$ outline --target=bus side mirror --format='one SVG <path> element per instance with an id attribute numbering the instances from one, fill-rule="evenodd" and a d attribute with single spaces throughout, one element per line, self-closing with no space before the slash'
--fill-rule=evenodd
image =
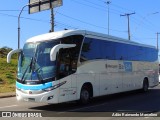
<path id="1" fill-rule="evenodd" d="M 50 55 L 50 59 L 51 61 L 55 61 L 56 59 L 57 52 L 62 48 L 71 48 L 76 46 L 76 44 L 59 44 L 55 46 L 51 49 Z"/>
<path id="2" fill-rule="evenodd" d="M 7 55 L 7 63 L 10 63 L 11 57 L 13 54 L 18 53 L 22 51 L 21 49 L 18 49 L 10 51 Z"/>

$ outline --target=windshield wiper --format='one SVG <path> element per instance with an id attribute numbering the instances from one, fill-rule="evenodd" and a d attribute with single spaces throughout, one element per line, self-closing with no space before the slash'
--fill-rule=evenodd
<path id="1" fill-rule="evenodd" d="M 42 71 L 42 67 L 37 68 L 34 72 L 36 72 L 38 80 L 42 82 L 40 83 L 43 83 L 43 79 L 42 75 L 40 71 Z"/>
<path id="2" fill-rule="evenodd" d="M 31 70 L 31 67 L 33 63 L 33 58 L 32 56 L 30 63 L 25 70 L 25 72 L 24 72 L 22 77 L 21 80 L 23 82 L 26 80 L 23 80 L 26 73 L 29 67 L 30 67 L 30 70 Z M 31 72 L 31 71 L 30 71 L 30 72 Z"/>

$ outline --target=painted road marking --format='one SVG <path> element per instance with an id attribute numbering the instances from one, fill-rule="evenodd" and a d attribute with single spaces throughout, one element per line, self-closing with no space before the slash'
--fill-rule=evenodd
<path id="1" fill-rule="evenodd" d="M 12 106 L 8 106 L 0 107 L 0 109 L 12 107 L 19 106 L 17 105 L 10 105 Z"/>

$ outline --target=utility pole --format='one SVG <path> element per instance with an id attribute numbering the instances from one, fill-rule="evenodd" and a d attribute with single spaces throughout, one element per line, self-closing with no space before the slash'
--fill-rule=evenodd
<path id="1" fill-rule="evenodd" d="M 52 7 L 51 10 L 51 21 L 50 19 L 51 23 L 51 28 L 50 32 L 54 32 L 54 12 Z"/>
<path id="2" fill-rule="evenodd" d="M 18 49 L 20 49 L 20 21 L 21 15 L 25 7 L 26 7 L 30 4 L 26 4 L 28 5 L 23 6 L 19 14 L 18 19 Z"/>
<path id="3" fill-rule="evenodd" d="M 127 16 L 128 22 L 128 38 L 130 41 L 130 18 L 129 20 L 130 15 L 136 14 L 134 13 L 136 12 L 132 13 L 127 13 L 123 15 L 119 15 L 122 16 Z"/>
<path id="4" fill-rule="evenodd" d="M 109 8 L 109 4 L 112 2 L 110 1 L 105 2 L 107 3 L 108 7 L 108 34 L 109 36 L 109 31 L 110 25 L 109 27 L 110 20 L 110 16 L 109 12 L 110 14 Z"/>
<path id="5" fill-rule="evenodd" d="M 155 33 L 157 34 L 157 49 L 159 52 L 159 47 L 158 43 L 159 39 L 158 41 L 159 38 L 159 34 L 160 34 L 159 32 Z"/>

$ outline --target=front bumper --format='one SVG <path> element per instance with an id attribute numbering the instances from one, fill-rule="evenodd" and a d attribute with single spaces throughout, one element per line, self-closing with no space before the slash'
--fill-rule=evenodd
<path id="1" fill-rule="evenodd" d="M 25 92 L 21 90 L 16 89 L 16 97 L 18 101 L 34 102 L 38 102 L 49 103 L 58 103 L 58 95 L 56 94 L 56 90 L 54 90 L 46 92 L 45 91 L 40 93 L 40 92 L 33 91 L 27 90 Z"/>

